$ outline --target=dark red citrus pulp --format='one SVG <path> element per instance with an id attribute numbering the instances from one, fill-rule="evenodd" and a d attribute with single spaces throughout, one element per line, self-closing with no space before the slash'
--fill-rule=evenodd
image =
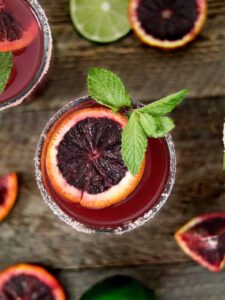
<path id="1" fill-rule="evenodd" d="M 160 139 L 150 139 L 146 158 L 146 162 L 143 176 L 140 182 L 134 191 L 120 202 L 113 206 L 102 209 L 95 210 L 86 208 L 74 203 L 66 201 L 54 189 L 49 178 L 45 163 L 46 157 L 46 150 L 49 138 L 48 136 L 42 152 L 42 175 L 45 186 L 52 199 L 65 213 L 81 223 L 93 228 L 99 228 L 103 229 L 112 228 L 116 228 L 130 221 L 135 220 L 139 217 L 142 216 L 157 204 L 168 180 L 170 168 L 170 156 L 167 142 L 164 138 Z M 93 101 L 84 101 L 74 107 L 62 116 L 57 122 L 61 122 L 69 116 L 73 112 L 75 112 L 85 108 L 92 108 L 101 107 Z M 49 134 L 53 133 L 58 124 L 51 129 Z"/>

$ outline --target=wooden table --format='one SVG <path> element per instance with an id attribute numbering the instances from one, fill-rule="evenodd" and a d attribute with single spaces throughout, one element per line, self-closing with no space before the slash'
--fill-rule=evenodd
<path id="1" fill-rule="evenodd" d="M 178 247 L 173 238 L 174 232 L 189 219 L 201 213 L 221 211 L 225 210 L 225 196 L 224 175 L 222 171 L 222 126 L 225 110 L 225 0 L 209 0 L 209 17 L 203 32 L 194 44 L 176 52 L 163 52 L 145 46 L 131 34 L 120 41 L 110 45 L 100 46 L 91 43 L 80 37 L 74 29 L 69 17 L 68 0 L 40 0 L 49 18 L 54 38 L 55 57 L 53 76 L 47 87 L 32 104 L 8 110 L 0 114 L 0 173 L 15 171 L 19 173 L 20 183 L 20 195 L 13 212 L 0 226 L 0 268 L 19 262 L 33 262 L 43 264 L 53 269 L 62 281 L 71 300 L 77 299 L 86 289 L 99 280 L 113 274 L 129 274 L 143 281 L 148 286 L 155 289 L 159 300 L 225 300 L 225 273 L 215 274 L 208 272 L 189 259 Z M 36 185 L 33 160 L 36 146 L 41 131 L 49 118 L 72 98 L 87 94 L 86 75 L 90 66 L 103 66 L 118 72 L 125 82 L 132 98 L 148 102 L 186 87 L 190 88 L 191 92 L 188 98 L 173 114 L 177 127 L 173 133 L 178 159 L 176 183 L 169 201 L 152 221 L 141 228 L 123 236 L 87 235 L 76 232 L 57 219 L 51 212 L 42 199 Z"/>

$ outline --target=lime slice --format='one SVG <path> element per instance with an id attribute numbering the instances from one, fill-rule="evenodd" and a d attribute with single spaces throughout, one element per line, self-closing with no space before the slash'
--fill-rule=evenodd
<path id="1" fill-rule="evenodd" d="M 122 37 L 127 34 L 130 30 L 130 26 L 128 18 L 128 0 L 70 0 L 70 12 L 72 20 L 75 26 L 80 33 L 89 40 L 97 42 L 104 43 L 112 42 Z"/>

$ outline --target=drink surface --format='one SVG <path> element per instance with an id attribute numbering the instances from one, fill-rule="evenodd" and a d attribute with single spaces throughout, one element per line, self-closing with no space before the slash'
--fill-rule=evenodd
<path id="1" fill-rule="evenodd" d="M 51 129 L 48 135 L 41 154 L 41 169 L 43 181 L 46 189 L 54 202 L 69 216 L 73 219 L 89 227 L 103 230 L 107 228 L 113 229 L 132 221 L 142 216 L 157 205 L 168 181 L 170 170 L 170 156 L 168 146 L 166 139 L 150 139 L 147 154 L 147 160 L 143 176 L 135 191 L 122 201 L 110 207 L 102 209 L 89 209 L 74 203 L 67 201 L 57 194 L 53 188 L 47 174 L 46 165 L 46 150 L 48 146 L 48 143 L 55 128 L 68 116 L 73 112 L 85 108 L 94 108 L 100 106 L 93 101 L 86 101 L 77 105 L 63 115 L 54 125 Z"/>
<path id="2" fill-rule="evenodd" d="M 37 17 L 31 6 L 24 0 L 2 0 L 3 2 L 10 11 L 14 17 L 21 27 L 26 30 L 32 24 L 33 28 L 37 27 L 36 28 L 34 37 L 31 43 L 23 49 L 13 52 L 13 57 L 14 63 L 10 78 L 8 83 L 4 92 L 0 94 L 0 102 L 7 101 L 15 97 L 19 94 L 25 89 L 26 89 L 35 77 L 41 65 L 43 54 L 43 33 Z"/>

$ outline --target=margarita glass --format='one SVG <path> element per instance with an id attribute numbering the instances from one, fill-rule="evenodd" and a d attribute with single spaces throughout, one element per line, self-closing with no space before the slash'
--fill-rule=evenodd
<path id="1" fill-rule="evenodd" d="M 89 97 L 84 97 L 73 100 L 55 114 L 48 122 L 41 135 L 37 148 L 35 159 L 35 166 L 37 183 L 43 197 L 54 213 L 63 221 L 75 229 L 86 233 L 105 232 L 120 234 L 134 229 L 142 225 L 152 218 L 159 211 L 170 195 L 175 179 L 176 161 L 174 145 L 171 136 L 167 135 L 165 138 L 153 139 L 149 139 L 148 148 L 146 155 L 146 163 L 144 173 L 142 178 L 135 190 L 122 201 L 109 207 L 101 209 L 91 209 L 83 207 L 79 204 L 70 202 L 62 198 L 54 189 L 49 178 L 46 166 L 46 150 L 50 140 L 56 128 L 62 121 L 67 119 L 73 113 L 88 108 L 102 107 Z"/>
<path id="2" fill-rule="evenodd" d="M 20 104 L 25 100 L 26 100 L 37 91 L 44 82 L 49 69 L 52 52 L 52 38 L 50 28 L 44 11 L 36 0 L 0 0 L 1 9 L 7 8 L 7 9 L 19 25 L 22 28 L 26 28 L 29 36 L 30 42 L 21 49 L 13 51 L 13 66 L 9 80 L 4 91 L 0 95 L 0 111 Z"/>

